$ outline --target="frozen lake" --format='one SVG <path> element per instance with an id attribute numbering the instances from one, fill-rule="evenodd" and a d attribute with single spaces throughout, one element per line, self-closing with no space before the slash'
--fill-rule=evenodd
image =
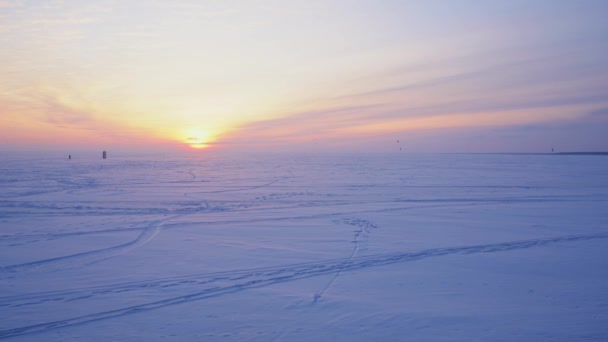
<path id="1" fill-rule="evenodd" d="M 19 341 L 298 340 L 537 341 L 608 341 L 608 156 L 547 155 L 395 155 L 272 156 L 175 158 L 142 158 L 112 157 L 106 160 L 74 156 L 72 160 L 3 157 L 0 167 L 0 339 Z"/>

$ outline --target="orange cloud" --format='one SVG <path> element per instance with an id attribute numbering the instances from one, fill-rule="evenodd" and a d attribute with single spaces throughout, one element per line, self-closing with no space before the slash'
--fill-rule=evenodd
<path id="1" fill-rule="evenodd" d="M 496 126 L 511 126 L 524 125 L 536 123 L 549 122 L 547 123 L 576 119 L 584 116 L 596 106 L 575 106 L 552 108 L 514 110 L 476 113 L 460 113 L 412 118 L 395 119 L 382 122 L 344 128 L 337 131 L 346 134 L 359 134 L 383 132 L 394 132 L 414 130 L 420 130 L 450 128 Z"/>

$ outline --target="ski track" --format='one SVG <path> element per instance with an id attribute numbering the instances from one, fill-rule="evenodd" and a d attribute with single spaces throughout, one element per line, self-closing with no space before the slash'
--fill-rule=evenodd
<path id="1" fill-rule="evenodd" d="M 53 330 L 137 313 L 224 295 L 249 289 L 253 289 L 296 280 L 340 272 L 344 272 L 417 260 L 433 257 L 452 255 L 466 255 L 509 251 L 525 249 L 559 243 L 591 240 L 608 238 L 608 232 L 589 235 L 573 235 L 550 238 L 467 246 L 436 248 L 413 252 L 389 253 L 318 262 L 294 264 L 275 267 L 260 268 L 168 278 L 146 282 L 135 282 L 54 292 L 0 298 L 2 306 L 34 305 L 54 300 L 76 300 L 89 298 L 100 293 L 117 292 L 148 288 L 148 285 L 157 286 L 179 285 L 184 283 L 191 284 L 197 280 L 206 279 L 198 284 L 211 284 L 211 287 L 194 293 L 137 305 L 60 320 L 15 328 L 0 331 L 0 339 L 30 334 L 47 332 Z M 214 285 L 213 281 L 227 281 L 226 285 Z"/>
<path id="2" fill-rule="evenodd" d="M 187 172 L 191 177 L 191 179 L 189 181 L 191 182 L 196 180 L 196 175 L 193 173 L 194 169 L 189 169 L 189 171 Z"/>
<path id="3" fill-rule="evenodd" d="M 0 277 L 7 274 L 12 274 L 32 270 L 40 270 L 46 268 L 59 268 L 79 264 L 97 262 L 128 252 L 141 246 L 152 240 L 160 231 L 161 227 L 165 222 L 197 212 L 198 210 L 188 210 L 184 213 L 178 214 L 168 218 L 151 222 L 141 233 L 136 239 L 124 244 L 107 248 L 42 260 L 26 263 L 0 267 Z M 259 185 L 241 189 L 239 190 L 250 189 L 255 189 L 265 187 L 285 179 L 288 177 L 280 177 L 271 182 Z M 205 200 L 203 203 L 205 207 L 201 210 L 209 209 L 209 202 Z M 66 233 L 70 236 L 87 234 L 84 231 L 82 234 L 76 233 Z M 86 182 L 91 184 L 95 182 L 91 179 Z M 233 192 L 238 190 L 229 190 Z M 116 228 L 111 231 L 117 231 Z"/>
<path id="4" fill-rule="evenodd" d="M 345 206 L 396 203 L 400 203 L 423 204 L 423 205 L 352 211 L 294 216 L 273 217 L 267 218 L 233 220 L 199 221 L 197 223 L 208 225 L 260 222 L 286 221 L 300 219 L 312 219 L 352 215 L 420 209 L 443 208 L 454 207 L 510 204 L 531 203 L 564 202 L 568 202 L 573 200 L 547 199 L 513 199 L 470 199 L 463 198 L 458 199 L 418 200 L 407 200 L 364 202 L 349 202 L 334 204 L 332 206 Z M 68 237 L 95 234 L 103 234 L 113 232 L 125 232 L 139 230 L 141 228 L 113 228 L 108 229 L 61 233 L 39 234 L 9 235 L 0 236 L 0 240 L 17 239 L 30 239 L 35 238 L 39 239 Z M 217 210 L 220 212 L 241 213 L 255 211 L 281 210 L 285 209 L 302 208 L 302 206 L 294 206 L 270 207 L 241 209 L 237 210 Z M 176 210 L 170 212 L 166 210 L 159 212 L 145 212 L 133 213 L 133 215 L 156 214 L 175 214 L 179 211 L 189 210 L 188 214 L 194 214 L 196 210 L 189 208 Z M 213 211 L 208 201 L 203 200 L 201 210 L 208 212 Z M 325 203 L 308 206 L 308 208 L 325 207 L 329 205 Z M 605 200 L 599 199 L 594 199 L 593 202 L 606 202 Z M 58 213 L 57 216 L 63 216 Z"/>
<path id="5" fill-rule="evenodd" d="M 69 267 L 79 264 L 85 264 L 99 262 L 115 256 L 129 252 L 146 244 L 152 240 L 159 233 L 166 222 L 192 214 L 198 211 L 191 211 L 182 214 L 178 214 L 161 220 L 152 221 L 135 239 L 127 243 L 107 248 L 70 255 L 25 263 L 0 267 L 0 278 L 4 275 L 33 270 L 42 270 L 48 268 L 53 268 L 55 269 Z M 56 238 L 66 236 L 75 236 L 111 232 L 141 230 L 137 228 L 123 228 L 119 229 L 110 229 L 91 232 L 78 232 L 49 235 L 45 237 Z M 209 203 L 204 201 L 205 206 L 209 208 Z"/>
<path id="6" fill-rule="evenodd" d="M 211 191 L 204 191 L 190 192 L 184 193 L 184 196 L 188 198 L 192 198 L 191 195 L 206 194 L 221 193 L 241 191 L 252 190 L 270 186 L 282 180 L 289 178 L 290 177 L 281 177 L 269 182 L 261 185 L 246 187 L 240 187 L 232 189 L 217 190 Z"/>
<path id="7" fill-rule="evenodd" d="M 96 215 L 100 216 L 123 215 L 128 215 L 137 216 L 155 214 L 164 214 L 168 215 L 175 214 L 185 209 L 176 209 L 172 210 L 160 207 L 156 208 L 131 208 L 91 207 L 81 205 L 69 207 L 59 207 L 55 205 L 35 205 L 27 202 L 18 207 L 16 202 L 0 201 L 0 217 L 23 217 L 23 215 L 27 215 L 31 217 L 38 216 L 48 217 L 51 216 L 85 216 Z M 307 205 L 307 207 L 324 207 L 329 205 L 338 206 L 349 206 L 356 205 L 409 203 L 409 204 L 432 203 L 441 203 L 478 202 L 504 204 L 515 203 L 539 203 L 592 202 L 608 202 L 605 199 L 574 196 L 566 197 L 568 196 L 527 196 L 525 197 L 483 198 L 455 198 L 433 199 L 397 199 L 388 201 L 384 200 L 372 201 L 348 201 L 336 202 L 318 201 L 315 204 Z M 301 204 L 292 206 L 252 208 L 235 210 L 231 209 L 223 209 L 219 211 L 241 212 L 262 210 L 277 209 L 302 208 Z M 238 191 L 250 189 L 242 189 L 221 190 L 220 192 Z M 185 193 L 184 196 L 191 198 L 187 195 L 194 193 Z M 33 208 L 37 211 L 32 212 Z M 12 209 L 12 211 L 5 210 Z"/>
<path id="8" fill-rule="evenodd" d="M 90 262 L 110 258 L 128 252 L 145 244 L 152 240 L 160 231 L 162 223 L 170 219 L 159 220 L 151 222 L 148 227 L 144 229 L 136 239 L 124 244 L 107 248 L 80 253 L 32 262 L 7 266 L 0 268 L 0 275 L 9 274 L 33 270 L 41 270 L 47 268 L 57 268 L 73 266 L 74 264 Z"/>
<path id="9" fill-rule="evenodd" d="M 355 219 L 350 219 L 346 218 L 338 221 L 337 223 L 342 223 L 357 227 L 359 228 L 355 232 L 354 237 L 352 241 L 353 245 L 352 251 L 350 255 L 347 259 L 347 261 L 351 261 L 356 255 L 359 250 L 360 240 L 359 242 L 360 237 L 364 232 L 369 234 L 370 230 L 378 227 L 376 225 L 366 220 L 354 218 Z M 313 295 L 313 304 L 317 303 L 325 293 L 333 284 L 341 274 L 341 270 L 334 274 L 334 275 L 324 287 L 318 292 Z"/>

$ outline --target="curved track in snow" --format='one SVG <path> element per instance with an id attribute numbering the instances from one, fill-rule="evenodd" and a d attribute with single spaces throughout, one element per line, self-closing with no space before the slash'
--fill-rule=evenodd
<path id="1" fill-rule="evenodd" d="M 553 244 L 601 239 L 608 239 L 608 231 L 596 234 L 561 236 L 557 237 L 490 244 L 437 248 L 413 252 L 389 253 L 350 258 L 308 263 L 293 264 L 274 267 L 258 268 L 160 279 L 147 282 L 136 282 L 55 292 L 0 298 L 0 306 L 9 306 L 32 305 L 52 300 L 76 300 L 106 293 L 121 292 L 153 287 L 179 286 L 181 284 L 197 284 L 204 287 L 200 291 L 176 297 L 66 319 L 9 329 L 0 331 L 0 339 L 49 331 L 75 325 L 124 316 L 174 305 L 191 302 L 256 288 L 339 272 L 345 272 L 374 267 L 419 260 L 427 258 L 451 255 L 465 255 L 502 252 L 539 247 Z"/>

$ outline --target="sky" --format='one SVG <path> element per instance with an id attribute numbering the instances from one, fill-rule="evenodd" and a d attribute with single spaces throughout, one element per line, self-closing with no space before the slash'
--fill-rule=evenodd
<path id="1" fill-rule="evenodd" d="M 362 0 L 254 0 L 138 1 L 0 0 L 0 150 L 54 150 L 58 151 L 93 150 L 239 151 L 372 152 L 535 152 L 566 151 L 608 151 L 608 1 L 600 0 L 456 0 L 452 1 Z"/>

